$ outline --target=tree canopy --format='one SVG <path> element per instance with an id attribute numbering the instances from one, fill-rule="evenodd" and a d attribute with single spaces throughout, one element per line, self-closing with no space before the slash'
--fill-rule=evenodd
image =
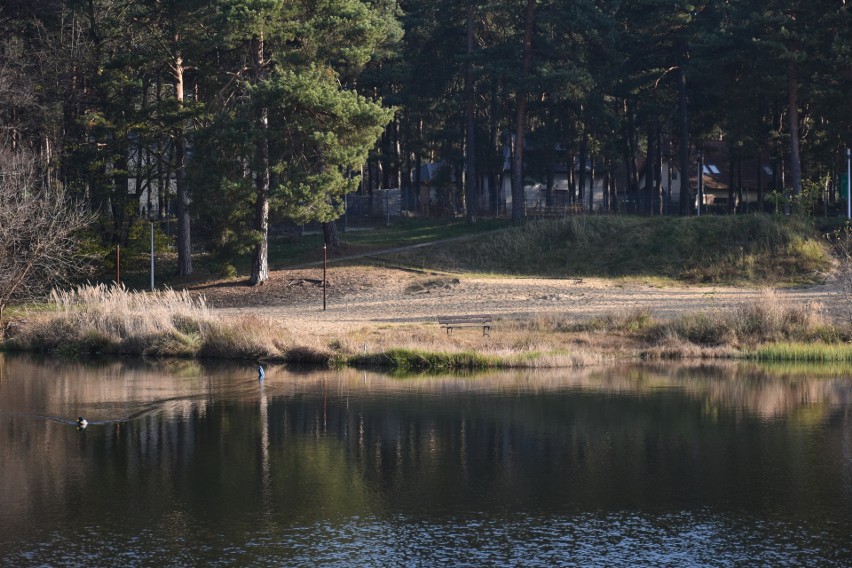
<path id="1" fill-rule="evenodd" d="M 51 0 L 40 2 L 5 2 L 0 11 L 0 146 L 4 151 L 32 157 L 41 187 L 60 188 L 98 215 L 102 243 L 124 243 L 134 224 L 144 217 L 177 216 L 178 275 L 192 273 L 192 248 L 209 250 L 225 261 L 235 255 L 253 256 L 252 283 L 267 278 L 266 245 L 270 223 L 332 222 L 342 214 L 342 196 L 357 190 L 370 196 L 376 188 L 400 188 L 404 207 L 430 214 L 507 215 L 524 220 L 525 188 L 540 187 L 549 206 L 560 187 L 575 210 L 629 210 L 646 214 L 693 212 L 695 186 L 682 182 L 678 208 L 664 189 L 663 161 L 693 172 L 699 150 L 724 147 L 731 173 L 727 211 L 736 212 L 744 162 L 768 163 L 772 174 L 757 171 L 760 198 L 772 191 L 806 212 L 816 198 L 835 203 L 846 147 L 852 146 L 852 116 L 845 100 L 852 86 L 852 7 L 845 0 L 575 0 Z M 423 165 L 440 163 L 443 168 L 424 193 Z"/>

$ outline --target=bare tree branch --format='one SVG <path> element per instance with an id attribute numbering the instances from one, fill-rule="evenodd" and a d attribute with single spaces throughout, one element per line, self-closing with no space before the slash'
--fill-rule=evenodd
<path id="1" fill-rule="evenodd" d="M 93 222 L 93 216 L 82 203 L 72 201 L 61 187 L 45 187 L 40 183 L 38 161 L 32 154 L 23 151 L 15 152 L 0 147 L 0 315 L 10 302 L 32 299 L 44 293 L 57 284 L 79 275 L 88 262 L 79 253 L 78 234 Z"/>

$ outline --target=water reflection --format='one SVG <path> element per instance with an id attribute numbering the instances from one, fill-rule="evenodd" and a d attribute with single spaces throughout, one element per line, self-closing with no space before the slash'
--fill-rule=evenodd
<path id="1" fill-rule="evenodd" d="M 123 562 L 197 563 L 200 558 L 240 564 L 286 559 L 288 563 L 342 563 L 355 557 L 368 564 L 438 562 L 462 558 L 469 564 L 516 564 L 525 558 L 548 564 L 563 555 L 607 565 L 637 558 L 704 563 L 709 560 L 782 562 L 849 559 L 848 523 L 852 520 L 852 382 L 842 369 L 822 369 L 820 378 L 796 368 L 769 370 L 755 366 L 629 367 L 598 370 L 500 373 L 471 378 L 441 377 L 398 379 L 355 371 L 295 373 L 272 367 L 260 384 L 253 366 L 114 361 L 95 365 L 5 357 L 0 370 L 0 565 L 28 558 L 36 563 Z M 64 422 L 83 414 L 94 424 L 82 432 Z"/>

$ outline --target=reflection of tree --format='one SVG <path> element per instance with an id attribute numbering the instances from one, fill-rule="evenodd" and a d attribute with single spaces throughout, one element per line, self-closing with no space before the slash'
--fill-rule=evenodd
<path id="1" fill-rule="evenodd" d="M 145 366 L 111 363 L 95 368 L 70 363 L 59 370 L 16 358 L 0 359 L 0 403 L 3 409 L 52 409 L 82 406 L 105 413 L 151 406 L 155 410 L 111 427 L 93 427 L 82 434 L 55 422 L 27 422 L 6 418 L 0 433 L 0 503 L 16 505 L 21 515 L 35 514 L 44 501 L 59 494 L 69 519 L 80 514 L 144 526 L 152 519 L 177 519 L 170 531 L 210 531 L 220 518 L 230 519 L 236 530 L 261 523 L 271 529 L 337 517 L 411 512 L 440 514 L 449 511 L 671 509 L 690 507 L 750 508 L 782 513 L 795 507 L 809 518 L 841 518 L 851 497 L 848 482 L 850 380 L 842 379 L 810 380 L 788 374 L 780 378 L 753 367 L 706 367 L 690 370 L 645 367 L 574 372 L 493 375 L 475 378 L 394 379 L 351 373 L 291 374 L 271 369 L 262 388 L 247 369 L 230 367 L 223 373 L 176 378 Z"/>

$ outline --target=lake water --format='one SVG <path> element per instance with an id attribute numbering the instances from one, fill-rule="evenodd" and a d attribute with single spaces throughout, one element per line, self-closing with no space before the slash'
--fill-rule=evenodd
<path id="1" fill-rule="evenodd" d="M 397 378 L 348 370 L 296 373 L 272 366 L 260 384 L 251 365 L 124 362 L 85 363 L 0 355 L 0 565 L 105 566 L 149 565 L 512 566 L 852 565 L 852 379 L 849 370 L 818 368 L 765 369 L 737 366 L 643 367 L 488 374 L 474 377 Z M 79 414 L 89 419 L 89 427 L 79 431 L 74 422 Z"/>

